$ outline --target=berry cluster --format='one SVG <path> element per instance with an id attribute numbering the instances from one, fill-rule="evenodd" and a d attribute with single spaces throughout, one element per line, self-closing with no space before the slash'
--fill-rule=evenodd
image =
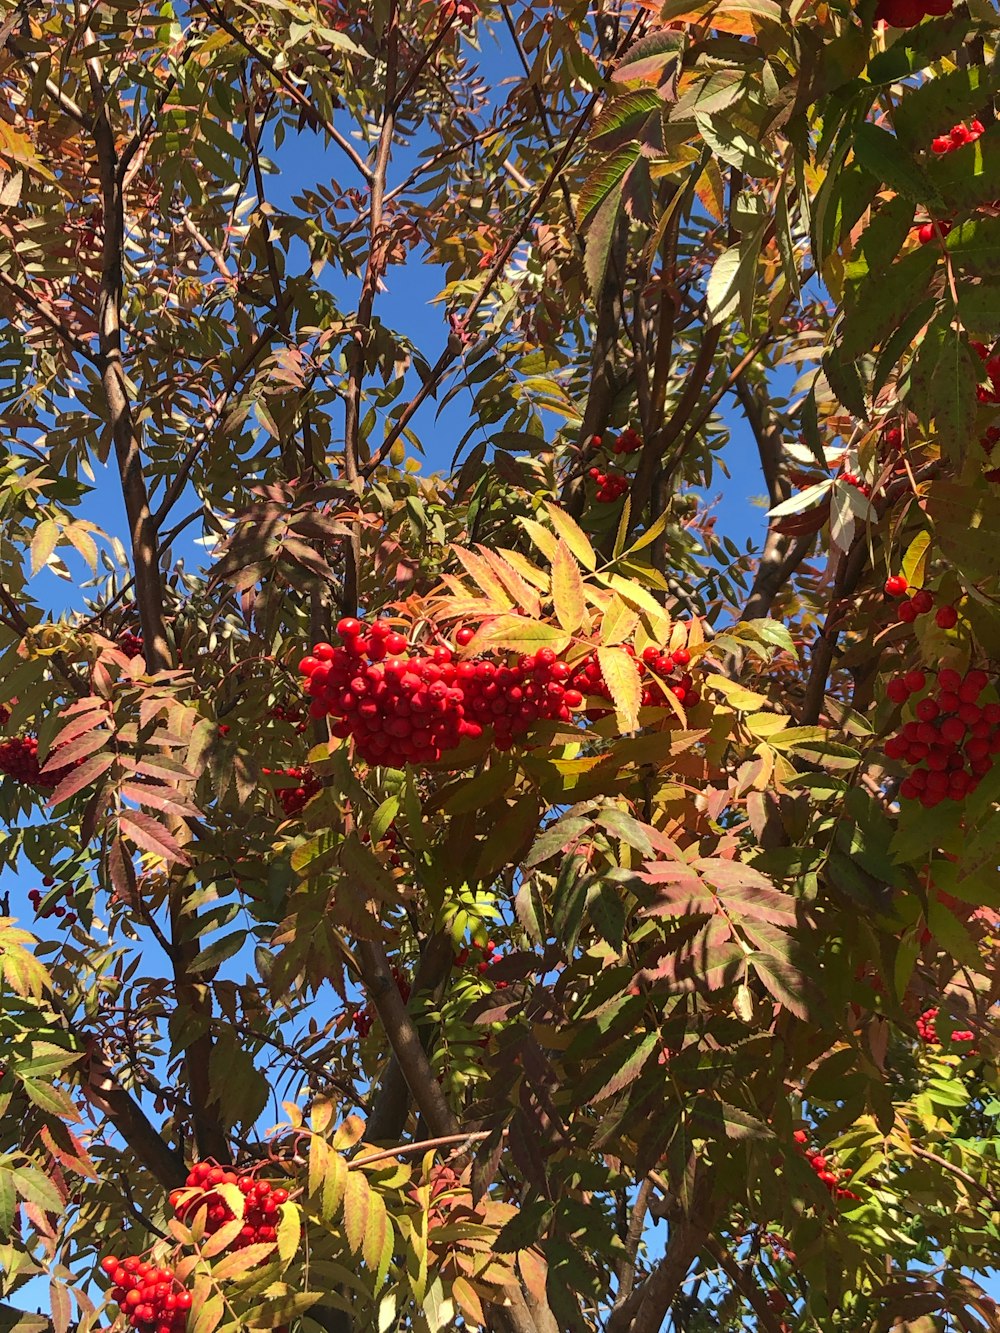
<path id="1" fill-rule="evenodd" d="M 214 1187 L 224 1184 L 234 1185 L 246 1198 L 243 1228 L 227 1248 L 237 1250 L 253 1244 L 272 1243 L 276 1241 L 280 1207 L 288 1200 L 288 1192 L 254 1176 L 223 1168 L 212 1162 L 203 1161 L 195 1164 L 187 1176 L 187 1189 L 173 1190 L 168 1198 L 180 1222 L 188 1222 L 200 1211 L 205 1210 L 205 1233 L 210 1236 L 235 1219 L 234 1213 Z"/>
<path id="2" fill-rule="evenodd" d="M 366 1004 L 350 1012 L 349 1021 L 357 1030 L 359 1038 L 363 1039 L 367 1037 L 373 1024 L 374 1018 L 370 1005 Z M 391 970 L 397 989 L 404 1004 L 408 1003 L 411 993 L 411 986 L 409 981 L 395 964 Z"/>
<path id="3" fill-rule="evenodd" d="M 297 734 L 304 733 L 308 724 L 301 708 L 296 705 L 287 706 L 278 704 L 270 709 L 270 716 L 275 720 L 287 722 L 293 726 Z"/>
<path id="4" fill-rule="evenodd" d="M 8 776 L 21 784 L 33 787 L 40 791 L 54 790 L 70 770 L 70 766 L 52 771 L 43 778 L 38 757 L 38 740 L 32 736 L 12 737 L 0 742 L 0 774 Z"/>
<path id="5" fill-rule="evenodd" d="M 637 453 L 643 448 L 643 441 L 641 435 L 631 427 L 627 427 L 620 435 L 612 447 L 612 451 L 618 455 L 625 455 Z"/>
<path id="6" fill-rule="evenodd" d="M 611 470 L 603 471 L 595 465 L 588 470 L 588 474 L 597 486 L 595 499 L 600 503 L 615 503 L 629 488 L 629 480 L 624 474 Z"/>
<path id="7" fill-rule="evenodd" d="M 929 244 L 939 237 L 943 239 L 950 233 L 953 225 L 952 221 L 945 219 L 929 220 L 917 226 L 917 238 L 921 245 Z"/>
<path id="8" fill-rule="evenodd" d="M 916 1020 L 916 1026 L 918 1034 L 924 1043 L 936 1046 L 941 1044 L 936 1028 L 936 1020 L 940 1010 L 936 1006 L 924 1011 Z M 965 1029 L 952 1031 L 951 1041 L 964 1043 L 974 1041 L 975 1035 L 972 1030 Z"/>
<path id="9" fill-rule="evenodd" d="M 871 486 L 860 477 L 852 472 L 842 471 L 841 478 L 844 482 L 856 488 L 861 494 L 867 498 L 871 496 Z"/>
<path id="10" fill-rule="evenodd" d="M 824 1184 L 833 1198 L 860 1201 L 860 1196 L 840 1183 L 849 1179 L 852 1173 L 849 1169 L 836 1167 L 824 1154 L 811 1151 L 808 1146 L 808 1134 L 803 1130 L 797 1130 L 792 1137 L 820 1181 Z"/>
<path id="11" fill-rule="evenodd" d="M 322 784 L 318 776 L 308 767 L 293 766 L 280 769 L 261 768 L 262 774 L 278 779 L 274 794 L 281 805 L 286 818 L 291 818 L 298 814 L 320 789 Z"/>
<path id="12" fill-rule="evenodd" d="M 192 1303 L 192 1293 L 182 1286 L 170 1269 L 158 1267 L 132 1255 L 122 1260 L 108 1255 L 101 1262 L 101 1268 L 114 1284 L 110 1295 L 131 1327 L 153 1333 L 180 1333 L 185 1328 Z"/>
<path id="13" fill-rule="evenodd" d="M 474 946 L 482 955 L 482 960 L 475 965 L 475 971 L 481 976 L 485 976 L 493 965 L 501 961 L 503 955 L 492 941 L 488 942 L 480 946 Z M 467 946 L 454 956 L 454 963 L 457 968 L 464 968 L 469 963 L 471 951 Z M 496 983 L 496 989 L 508 989 L 509 982 L 501 980 Z"/>
<path id="14" fill-rule="evenodd" d="M 979 704 L 978 699 L 989 680 L 985 672 L 973 668 L 964 675 L 945 667 L 937 673 L 936 689 L 923 694 L 928 681 L 923 670 L 911 670 L 888 681 L 886 694 L 894 703 L 905 704 L 916 694 L 922 695 L 913 708 L 914 717 L 884 744 L 887 758 L 907 761 L 912 770 L 899 786 L 901 798 L 919 801 L 927 809 L 947 800 L 959 801 L 976 789 L 982 777 L 991 770 L 994 755 L 1000 752 L 1000 703 Z"/>
<path id="15" fill-rule="evenodd" d="M 352 737 L 361 756 L 370 764 L 434 763 L 465 738 L 475 738 L 491 727 L 494 747 L 506 751 L 538 720 L 568 721 L 589 695 L 612 702 L 595 651 L 571 666 L 547 647 L 508 663 L 483 657 L 455 662 L 451 648 L 441 645 L 426 653 L 410 652 L 405 637 L 380 620 L 365 628 L 356 618 L 344 618 L 336 627 L 342 646 L 320 643 L 299 664 L 313 717 L 331 716 L 331 733 L 341 738 Z M 669 653 L 650 646 L 636 664 L 644 683 L 641 701 L 649 706 L 664 701 L 667 688 L 680 703 L 691 706 L 700 701 L 689 674 L 679 674 L 691 658 L 684 647 Z M 466 646 L 475 635 L 466 626 L 456 631 L 456 644 Z M 590 708 L 586 715 L 593 721 L 607 715 L 609 709 Z"/>
<path id="16" fill-rule="evenodd" d="M 876 22 L 881 21 L 893 27 L 904 28 L 915 26 L 926 16 L 942 16 L 951 12 L 953 0 L 880 0 L 875 15 Z"/>
<path id="17" fill-rule="evenodd" d="M 117 638 L 117 646 L 130 660 L 143 655 L 144 649 L 144 642 L 142 637 L 130 631 L 122 631 Z"/>
<path id="18" fill-rule="evenodd" d="M 61 919 L 62 925 L 67 928 L 73 925 L 77 920 L 77 915 L 74 911 L 70 910 L 56 898 L 49 902 L 41 909 L 42 898 L 48 896 L 42 890 L 50 890 L 56 886 L 56 880 L 51 876 L 47 875 L 42 878 L 42 888 L 34 888 L 29 891 L 27 896 L 32 905 L 37 916 L 43 918 L 54 916 Z M 70 897 L 70 890 L 64 888 L 62 897 Z"/>
<path id="19" fill-rule="evenodd" d="M 913 623 L 919 615 L 928 613 L 934 606 L 933 594 L 925 589 L 919 589 L 899 605 L 897 614 L 898 620 L 904 623 Z M 891 575 L 885 581 L 884 590 L 887 595 L 894 598 L 903 598 L 908 590 L 908 583 L 903 575 Z M 935 622 L 941 629 L 949 629 L 954 627 L 958 620 L 958 611 L 953 605 L 944 605 L 939 608 L 935 616 Z M 902 698 L 895 702 L 906 702 Z"/>
<path id="20" fill-rule="evenodd" d="M 984 127 L 978 119 L 974 119 L 968 127 L 963 122 L 953 126 L 949 134 L 934 138 L 931 147 L 933 152 L 938 155 L 947 154 L 969 143 L 975 142 L 984 132 Z"/>

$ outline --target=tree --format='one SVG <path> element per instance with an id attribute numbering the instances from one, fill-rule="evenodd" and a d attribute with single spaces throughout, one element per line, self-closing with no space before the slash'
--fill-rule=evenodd
<path id="1" fill-rule="evenodd" d="M 997 1328 L 981 1275 L 1000 1261 L 997 1039 L 1000 794 L 1000 467 L 1000 145 L 996 11 L 984 1 L 913 0 L 495 4 L 465 0 L 194 0 L 190 2 L 3 5 L 0 262 L 3 407 L 0 805 L 10 883 L 0 927 L 0 1219 L 4 1329 L 133 1327 L 146 1333 L 484 1328 L 506 1333 Z M 738 452 L 756 448 L 769 511 L 760 551 L 720 538 L 710 496 Z M 416 265 L 443 283 L 420 346 L 386 324 L 386 297 Z M 19 1313 L 38 1274 L 50 1282 L 45 1316 Z"/>

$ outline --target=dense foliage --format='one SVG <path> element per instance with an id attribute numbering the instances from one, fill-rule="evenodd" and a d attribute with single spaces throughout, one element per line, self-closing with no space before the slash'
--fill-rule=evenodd
<path id="1" fill-rule="evenodd" d="M 998 16 L 989 0 L 665 0 L 481 0 L 67 0 L 3 2 L 0 143 L 0 683 L 4 904 L 0 927 L 0 1326 L 175 1333 L 492 1329 L 507 1333 L 997 1329 L 999 1312 L 979 1283 L 1000 1261 L 1000 1044 L 992 1010 L 1000 995 L 1000 161 Z M 726 479 L 750 454 L 767 497 L 759 550 L 719 534 L 741 497 Z M 437 290 L 419 345 L 392 326 L 418 273 Z M 46 1315 L 20 1314 L 45 1279 Z"/>

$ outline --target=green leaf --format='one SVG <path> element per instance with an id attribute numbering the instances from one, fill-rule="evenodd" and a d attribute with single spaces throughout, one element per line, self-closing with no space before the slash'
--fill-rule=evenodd
<path id="1" fill-rule="evenodd" d="M 980 367 L 968 346 L 966 337 L 950 327 L 950 322 L 940 316 L 930 325 L 918 350 L 915 364 L 910 374 L 910 391 L 907 401 L 925 429 L 930 430 L 931 424 L 946 453 L 955 464 L 960 464 L 974 436 L 974 428 L 978 410 L 976 394 Z"/>
<path id="2" fill-rule="evenodd" d="M 777 177 L 780 173 L 780 167 L 777 161 L 761 143 L 723 120 L 696 114 L 695 118 L 699 131 L 708 147 L 725 162 L 752 177 Z"/>
<path id="3" fill-rule="evenodd" d="M 187 967 L 192 972 L 199 973 L 216 968 L 223 962 L 236 955 L 243 947 L 249 935 L 248 930 L 240 929 L 217 940 L 199 952 L 197 956 Z"/>
<path id="4" fill-rule="evenodd" d="M 617 1042 L 615 1048 L 598 1067 L 598 1075 L 603 1081 L 597 1092 L 587 1098 L 588 1106 L 601 1102 L 621 1091 L 635 1081 L 653 1052 L 662 1046 L 662 1039 L 658 1031 L 645 1034 L 630 1035 Z"/>
<path id="5" fill-rule="evenodd" d="M 840 326 L 840 345 L 842 356 L 854 359 L 872 350 L 897 328 L 905 316 L 925 295 L 929 281 L 937 266 L 938 254 L 932 246 L 921 246 L 900 258 L 886 270 L 873 272 L 862 283 Z"/>
<path id="6" fill-rule="evenodd" d="M 962 274 L 993 276 L 1000 274 L 1000 217 L 987 217 L 963 222 L 952 230 L 945 239 L 945 248 Z"/>
<path id="7" fill-rule="evenodd" d="M 622 186 L 627 175 L 640 156 L 640 146 L 636 143 L 631 143 L 615 151 L 590 174 L 581 189 L 578 201 L 579 215 L 582 221 L 588 220 L 611 196 L 620 203 Z"/>
<path id="8" fill-rule="evenodd" d="M 870 122 L 865 122 L 857 129 L 853 141 L 855 160 L 880 183 L 888 186 L 904 197 L 923 204 L 934 203 L 940 205 L 941 201 L 922 168 L 905 149 L 897 138 L 886 130 Z"/>

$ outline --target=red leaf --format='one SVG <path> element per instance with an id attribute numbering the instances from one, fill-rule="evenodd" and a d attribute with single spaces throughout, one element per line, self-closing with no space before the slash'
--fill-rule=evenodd
<path id="1" fill-rule="evenodd" d="M 90 784 L 98 777 L 109 769 L 114 761 L 114 754 L 100 753 L 92 756 L 77 767 L 73 768 L 59 784 L 46 803 L 53 808 L 65 801 Z"/>
<path id="2" fill-rule="evenodd" d="M 150 816 L 140 811 L 130 811 L 119 816 L 119 829 L 141 848 L 170 862 L 188 864 L 190 859 L 170 831 Z"/>

